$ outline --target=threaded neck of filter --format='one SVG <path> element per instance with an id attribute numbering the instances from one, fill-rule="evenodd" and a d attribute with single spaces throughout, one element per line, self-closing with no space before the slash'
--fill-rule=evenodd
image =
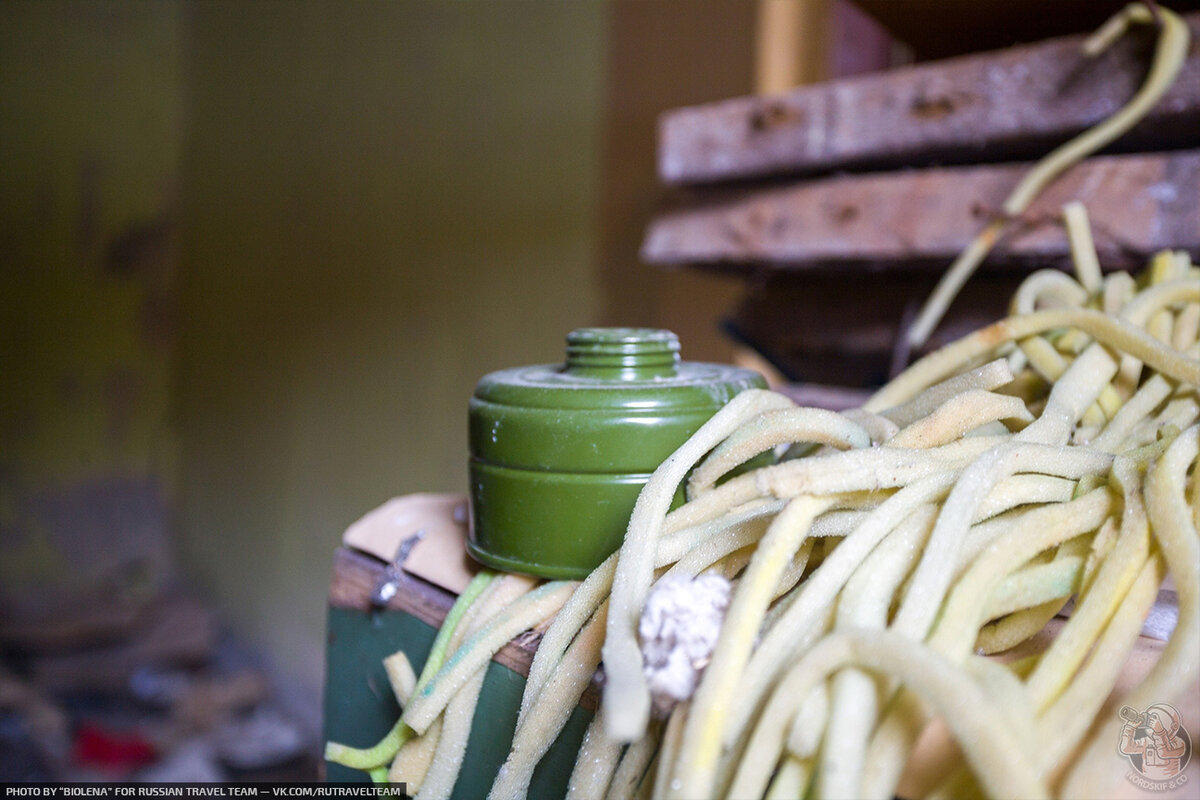
<path id="1" fill-rule="evenodd" d="M 676 376 L 680 362 L 678 337 L 668 330 L 641 328 L 580 328 L 567 335 L 566 370 L 571 374 L 586 377 L 605 378 L 615 380 L 636 380 Z"/>

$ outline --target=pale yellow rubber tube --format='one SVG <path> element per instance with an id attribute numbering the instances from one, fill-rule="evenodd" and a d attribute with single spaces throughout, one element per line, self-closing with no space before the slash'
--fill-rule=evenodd
<path id="1" fill-rule="evenodd" d="M 815 684 L 837 669 L 846 666 L 858 666 L 896 678 L 907 688 L 929 703 L 946 722 L 987 791 L 995 797 L 1048 798 L 1049 794 L 1032 763 L 1029 742 L 1022 743 L 1020 736 L 995 722 L 1003 715 L 975 681 L 957 664 L 901 634 L 890 631 L 835 632 L 815 646 L 778 685 L 759 723 L 783 731 L 773 719 L 790 720 L 796 706 Z M 701 797 L 706 795 L 702 790 L 686 796 Z"/>
<path id="2" fill-rule="evenodd" d="M 1193 426 L 1176 438 L 1158 463 L 1151 468 L 1146 481 L 1146 502 L 1154 535 L 1176 584 L 1179 612 L 1176 628 L 1159 659 L 1145 680 L 1125 697 L 1123 702 L 1139 709 L 1154 703 L 1170 702 L 1193 676 L 1186 665 L 1195 662 L 1195 654 L 1200 648 L 1200 538 L 1185 493 L 1187 471 L 1195 465 L 1200 448 L 1200 426 Z M 1065 782 L 1062 793 L 1064 797 L 1093 797 L 1104 793 L 1122 765 L 1110 755 L 1121 721 L 1115 718 L 1108 721 L 1097 730 Z"/>
<path id="3" fill-rule="evenodd" d="M 670 765 L 672 775 L 667 794 L 669 798 L 694 798 L 709 795 L 720 753 L 722 724 L 735 697 L 738 678 L 749 657 L 757 629 L 784 568 L 803 540 L 814 518 L 833 504 L 833 498 L 817 498 L 801 496 L 789 503 L 772 524 L 756 551 L 746 574 L 735 591 L 710 662 L 692 700 L 680 750 L 674 764 Z"/>
<path id="4" fill-rule="evenodd" d="M 650 696 L 643 673 L 643 659 L 635 630 L 653 578 L 653 554 L 675 491 L 691 468 L 710 450 L 748 420 L 766 411 L 795 406 L 787 397 L 766 391 L 751 389 L 739 394 L 719 411 L 657 468 L 638 497 L 618 556 L 603 654 L 607 678 L 601 704 L 610 711 L 605 716 L 608 736 L 619 742 L 630 742 L 642 736 L 649 718 Z"/>

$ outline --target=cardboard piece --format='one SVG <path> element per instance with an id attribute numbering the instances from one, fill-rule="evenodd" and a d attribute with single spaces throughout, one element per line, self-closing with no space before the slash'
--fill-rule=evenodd
<path id="1" fill-rule="evenodd" d="M 453 493 L 417 493 L 394 498 L 368 513 L 348 527 L 343 536 L 342 543 L 390 563 L 394 561 L 402 543 L 421 530 L 424 534 L 400 566 L 407 572 L 456 594 L 461 592 L 481 567 L 469 557 L 465 547 L 468 524 L 468 502 L 465 495 Z"/>

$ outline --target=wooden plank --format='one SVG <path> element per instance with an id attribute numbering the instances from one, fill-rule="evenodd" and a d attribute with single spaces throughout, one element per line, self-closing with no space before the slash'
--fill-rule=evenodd
<path id="1" fill-rule="evenodd" d="M 1146 29 L 1126 38 L 1092 61 L 1080 54 L 1081 35 L 829 82 L 776 95 L 745 97 L 671 111 L 660 120 L 659 175 L 666 184 L 681 185 L 778 175 L 899 166 L 965 163 L 1033 158 L 1113 113 L 1135 93 L 1146 73 L 1154 33 Z M 1117 144 L 1125 151 L 1196 146 L 1200 141 L 1200 48 L 1193 44 L 1186 66 L 1173 87 L 1144 122 Z M 1200 38 L 1200 12 L 1187 15 L 1194 42 Z"/>
<path id="2" fill-rule="evenodd" d="M 918 61 L 926 61 L 985 51 L 1093 30 L 1124 6 L 1129 0 L 1054 0 L 1052 5 L 1043 0 L 872 0 L 853 0 L 854 4 L 874 18 L 896 38 L 912 49 Z M 1198 0 L 1168 0 L 1163 4 L 1179 13 L 1200 9 Z"/>
<path id="3" fill-rule="evenodd" d="M 657 265 L 697 265 L 741 270 L 804 269 L 834 265 L 907 264 L 943 267 L 968 243 L 1028 169 L 1028 165 L 1000 165 L 835 177 L 728 194 L 699 206 L 664 213 L 651 224 L 642 248 L 642 260 Z M 1155 250 L 1178 247 L 1200 255 L 1200 150 L 1146 155 L 1097 157 L 1077 166 L 1050 186 L 998 246 L 989 262 L 993 265 L 1062 265 L 1068 258 L 1068 245 L 1057 215 L 1063 204 L 1075 198 L 1088 206 L 1102 263 L 1109 269 L 1140 267 Z"/>
<path id="4" fill-rule="evenodd" d="M 335 551 L 328 603 L 335 607 L 364 611 L 372 610 L 371 595 L 383 576 L 386 566 L 380 559 L 347 547 L 340 547 Z M 400 571 L 398 589 L 386 607 L 390 609 L 404 611 L 433 626 L 438 628 L 455 600 L 451 593 L 406 572 Z"/>
<path id="5" fill-rule="evenodd" d="M 743 342 L 767 360 L 786 380 L 806 384 L 822 384 L 843 387 L 880 387 L 907 360 L 942 346 L 1007 315 L 1008 303 L 1025 274 L 1016 271 L 988 272 L 975 276 L 963 289 L 924 348 L 911 354 L 895 351 L 904 341 L 902 334 L 933 289 L 937 276 L 932 273 L 916 273 L 906 270 L 884 270 L 849 281 L 843 271 L 795 271 L 771 273 L 752 282 L 742 300 L 724 324 Z M 827 406 L 828 401 L 819 395 L 804 399 L 802 404 Z"/>
<path id="6" fill-rule="evenodd" d="M 384 573 L 386 565 L 378 559 L 347 547 L 340 547 L 335 551 L 328 603 L 333 607 L 364 612 L 372 611 L 370 597 Z M 397 592 L 386 606 L 386 610 L 406 612 L 435 628 L 440 627 L 456 598 L 453 594 L 406 572 L 401 572 Z M 522 675 L 527 675 L 541 635 L 540 631 L 527 631 L 506 644 L 492 659 Z M 594 711 L 598 702 L 598 684 L 594 680 L 581 699 L 581 706 Z"/>

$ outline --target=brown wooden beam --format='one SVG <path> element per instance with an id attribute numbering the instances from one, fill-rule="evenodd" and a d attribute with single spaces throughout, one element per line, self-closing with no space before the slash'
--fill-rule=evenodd
<path id="1" fill-rule="evenodd" d="M 1034 158 L 1113 113 L 1135 93 L 1148 69 L 1154 33 L 1146 28 L 1126 38 L 1092 61 L 1080 53 L 1081 35 L 1029 45 L 818 84 L 777 95 L 744 97 L 671 111 L 660 120 L 658 168 L 662 182 L 677 185 L 838 170 Z M 1186 15 L 1194 37 L 1189 58 L 1176 83 L 1144 122 L 1121 139 L 1117 146 L 1125 151 L 1197 146 L 1200 140 L 1200 12 Z"/>
<path id="2" fill-rule="evenodd" d="M 745 271 L 810 269 L 834 266 L 897 264 L 943 268 L 972 238 L 1028 169 L 1028 165 L 1001 165 L 842 176 L 724 194 L 724 199 L 665 213 L 652 222 L 642 247 L 643 260 L 657 265 L 696 265 Z M 1108 269 L 1141 267 L 1156 250 L 1171 248 L 1200 253 L 1200 149 L 1159 154 L 1099 157 L 1078 165 L 1052 184 L 996 248 L 988 263 L 994 266 L 1063 265 L 1068 260 L 1068 244 L 1057 215 L 1069 200 L 1082 200 L 1089 211 L 1102 264 Z"/>
<path id="3" fill-rule="evenodd" d="M 1127 0 L 1016 0 L 851 0 L 893 35 L 910 47 L 918 61 L 941 59 L 1094 30 L 1124 6 Z M 1198 0 L 1163 0 L 1162 4 L 1178 12 L 1194 11 L 1200 8 Z"/>
<path id="4" fill-rule="evenodd" d="M 375 588 L 385 572 L 386 565 L 378 559 L 347 547 L 340 547 L 335 551 L 328 603 L 333 607 L 359 611 L 366 613 L 374 611 L 370 599 Z M 400 571 L 397 592 L 381 612 L 398 611 L 407 613 L 435 628 L 440 627 L 456 598 L 453 594 L 406 572 Z M 521 675 L 527 675 L 541 635 L 540 631 L 527 631 L 506 644 L 492 659 Z M 598 683 L 593 682 L 581 699 L 581 706 L 594 711 L 598 704 Z"/>

